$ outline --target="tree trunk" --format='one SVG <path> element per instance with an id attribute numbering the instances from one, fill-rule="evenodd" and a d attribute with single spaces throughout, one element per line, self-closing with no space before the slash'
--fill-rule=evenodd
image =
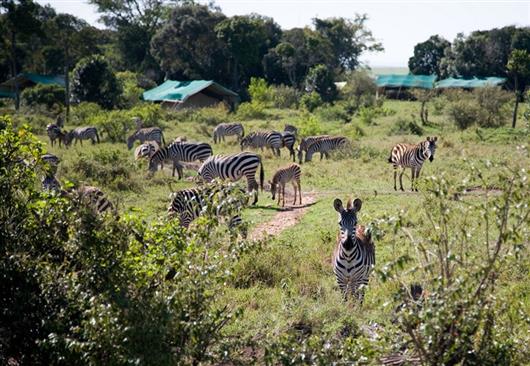
<path id="1" fill-rule="evenodd" d="M 12 68 L 12 72 L 14 80 L 15 92 L 15 108 L 18 112 L 20 105 L 20 94 L 18 82 L 17 77 L 17 73 L 16 50 L 16 46 L 15 42 L 16 38 L 16 34 L 13 30 L 11 33 L 11 54 Z"/>

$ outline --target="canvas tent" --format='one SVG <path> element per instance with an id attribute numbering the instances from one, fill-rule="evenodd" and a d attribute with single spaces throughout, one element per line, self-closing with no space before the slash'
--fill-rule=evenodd
<path id="1" fill-rule="evenodd" d="M 380 88 L 415 88 L 432 89 L 437 75 L 406 75 L 390 74 L 388 75 L 378 75 L 376 78 L 376 85 Z"/>
<path id="2" fill-rule="evenodd" d="M 441 80 L 437 82 L 435 88 L 439 89 L 452 88 L 461 88 L 470 89 L 483 87 L 490 86 L 497 86 L 503 84 L 506 80 L 506 78 L 496 77 L 487 77 L 479 78 L 475 77 L 470 79 L 456 78 L 449 78 Z"/>
<path id="3" fill-rule="evenodd" d="M 59 75 L 45 75 L 30 73 L 21 73 L 16 76 L 16 78 L 12 78 L 0 84 L 0 97 L 9 98 L 15 99 L 15 81 L 19 82 L 18 83 L 19 89 L 21 91 L 27 87 L 31 87 L 37 84 L 52 85 L 57 85 L 65 87 L 65 80 L 63 76 Z"/>
<path id="4" fill-rule="evenodd" d="M 143 99 L 147 101 L 159 102 L 165 105 L 176 109 L 187 108 L 198 108 L 210 106 L 220 103 L 226 103 L 232 109 L 236 107 L 239 100 L 238 94 L 213 81 L 204 80 L 182 81 L 167 80 L 162 84 L 154 88 L 143 93 Z"/>

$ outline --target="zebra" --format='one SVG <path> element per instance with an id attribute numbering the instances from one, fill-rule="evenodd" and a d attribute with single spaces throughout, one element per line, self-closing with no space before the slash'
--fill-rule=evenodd
<path id="1" fill-rule="evenodd" d="M 61 185 L 59 181 L 56 178 L 54 174 L 47 174 L 43 179 L 41 183 L 43 191 L 57 192 L 61 192 Z"/>
<path id="2" fill-rule="evenodd" d="M 296 135 L 290 132 L 283 132 L 282 135 L 282 144 L 289 150 L 290 156 L 291 157 L 292 155 L 293 163 L 295 160 L 295 152 L 294 147 L 296 140 Z"/>
<path id="3" fill-rule="evenodd" d="M 396 179 L 397 181 L 397 168 L 400 167 L 402 168 L 399 178 L 400 182 L 400 188 L 403 192 L 403 186 L 402 177 L 406 168 L 410 167 L 412 172 L 411 181 L 411 190 L 417 191 L 414 181 L 419 178 L 420 172 L 424 161 L 428 159 L 432 162 L 435 154 L 437 137 L 427 137 L 427 139 L 415 145 L 407 144 L 397 144 L 392 149 L 388 161 L 389 163 L 393 164 L 394 170 L 394 189 L 397 190 Z"/>
<path id="4" fill-rule="evenodd" d="M 319 139 L 315 141 L 308 146 L 305 158 L 305 162 L 308 162 L 312 160 L 312 157 L 315 152 L 320 152 L 322 160 L 323 155 L 324 156 L 329 159 L 329 151 L 337 149 L 346 146 L 349 142 L 347 138 L 340 136 L 338 137 L 328 137 Z"/>
<path id="5" fill-rule="evenodd" d="M 61 146 L 61 142 L 63 142 L 65 135 L 61 130 L 61 129 L 58 125 L 54 124 L 48 124 L 46 128 L 48 137 L 49 137 L 51 146 L 53 147 L 56 139 L 59 143 L 59 147 Z"/>
<path id="6" fill-rule="evenodd" d="M 263 151 L 263 147 L 267 147 L 271 149 L 274 155 L 280 157 L 280 149 L 283 144 L 282 133 L 275 131 L 261 131 L 251 133 L 243 138 L 240 143 L 241 151 L 247 146 L 255 149 L 259 148 Z"/>
<path id="7" fill-rule="evenodd" d="M 261 190 L 263 190 L 264 172 L 261 156 L 250 152 L 244 152 L 240 153 L 227 155 L 214 155 L 207 159 L 198 170 L 198 179 L 203 181 L 210 182 L 215 178 L 228 179 L 235 182 L 245 176 L 247 180 L 247 190 L 250 192 L 258 190 L 258 184 L 255 177 L 259 165 L 260 167 L 260 184 Z M 255 197 L 253 204 L 257 203 L 258 197 L 257 191 Z"/>
<path id="8" fill-rule="evenodd" d="M 56 155 L 49 153 L 45 154 L 41 156 L 42 161 L 46 163 L 45 169 L 47 170 L 47 174 L 52 174 L 52 175 L 56 173 L 58 164 L 59 164 L 60 160 Z"/>
<path id="9" fill-rule="evenodd" d="M 237 141 L 239 142 L 244 136 L 244 129 L 242 123 L 221 123 L 215 127 L 213 133 L 213 137 L 214 143 L 225 141 L 225 136 L 237 135 Z"/>
<path id="10" fill-rule="evenodd" d="M 165 142 L 164 137 L 162 131 L 159 127 L 151 127 L 149 128 L 139 128 L 132 134 L 127 138 L 127 146 L 129 150 L 132 149 L 134 142 L 138 139 L 142 144 L 146 141 L 156 141 L 161 147 Z"/>
<path id="11" fill-rule="evenodd" d="M 171 219 L 176 216 L 179 218 L 179 222 L 181 226 L 187 229 L 191 223 L 204 212 L 208 205 L 213 203 L 215 196 L 220 194 L 222 190 L 217 187 L 211 187 L 207 186 L 180 190 L 171 194 L 171 201 L 168 207 L 168 215 Z M 240 216 L 236 214 L 229 219 L 227 223 L 230 231 L 232 231 L 239 226 L 244 224 Z M 216 210 L 216 216 L 224 215 L 223 209 L 218 207 Z M 247 205 L 247 196 L 240 202 L 242 206 Z M 243 231 L 243 237 L 247 236 Z"/>
<path id="12" fill-rule="evenodd" d="M 155 141 L 147 141 L 135 148 L 134 154 L 135 160 L 138 160 L 144 158 L 150 158 L 159 148 L 159 144 Z"/>
<path id="13" fill-rule="evenodd" d="M 99 188 L 92 186 L 85 186 L 78 188 L 75 192 L 80 200 L 86 203 L 93 209 L 95 213 L 100 214 L 109 211 L 116 213 L 116 211 L 112 203 L 108 200 L 106 196 Z"/>
<path id="14" fill-rule="evenodd" d="M 331 137 L 332 136 L 326 135 L 322 135 L 318 136 L 311 136 L 304 138 L 301 140 L 297 150 L 298 152 L 298 156 L 299 164 L 302 164 L 303 158 L 303 153 L 307 151 L 308 147 L 314 142 L 320 139 Z M 322 154 L 321 152 L 321 156 L 322 158 Z"/>
<path id="15" fill-rule="evenodd" d="M 348 289 L 353 296 L 358 298 L 362 303 L 364 295 L 364 288 L 360 288 L 368 285 L 370 275 L 375 265 L 375 248 L 370 236 L 363 226 L 357 225 L 357 214 L 360 210 L 363 202 L 357 198 L 352 202 L 352 199 L 348 200 L 346 209 L 344 208 L 341 200 L 336 198 L 333 203 L 334 208 L 339 214 L 339 233 L 337 239 L 337 245 L 333 255 L 332 263 L 337 282 L 340 289 L 346 300 L 348 295 Z"/>
<path id="16" fill-rule="evenodd" d="M 85 127 L 78 127 L 71 131 L 67 132 L 64 141 L 65 145 L 68 147 L 75 138 L 75 146 L 79 140 L 82 147 L 82 140 L 90 139 L 92 142 L 92 144 L 99 143 L 100 141 L 98 133 L 96 127 L 90 126 Z"/>
<path id="17" fill-rule="evenodd" d="M 180 161 L 187 162 L 192 162 L 197 160 L 203 162 L 210 157 L 213 153 L 211 146 L 207 143 L 194 143 L 183 142 L 179 143 L 173 143 L 154 152 L 149 161 L 149 170 L 154 173 L 157 169 L 159 164 L 162 164 L 164 160 L 172 160 L 173 162 L 172 176 L 175 176 L 175 168 L 178 174 L 178 179 L 181 179 L 183 175 L 183 167 L 180 163 Z"/>
<path id="18" fill-rule="evenodd" d="M 298 131 L 297 127 L 294 126 L 289 124 L 285 124 L 284 128 L 284 132 L 288 132 L 291 133 L 296 136 L 298 135 Z"/>
<path id="19" fill-rule="evenodd" d="M 297 164 L 293 163 L 285 167 L 278 169 L 269 183 L 271 187 L 272 198 L 274 201 L 276 193 L 278 193 L 278 200 L 277 204 L 279 205 L 281 196 L 282 198 L 283 196 L 282 207 L 286 206 L 285 205 L 285 185 L 290 182 L 292 183 L 294 190 L 294 198 L 293 205 L 296 204 L 297 192 L 298 190 L 299 198 L 299 204 L 302 205 L 301 186 L 300 181 L 301 171 L 301 167 Z"/>

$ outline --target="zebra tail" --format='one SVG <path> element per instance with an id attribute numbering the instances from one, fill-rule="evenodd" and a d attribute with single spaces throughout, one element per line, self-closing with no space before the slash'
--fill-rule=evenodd
<path id="1" fill-rule="evenodd" d="M 389 164 L 390 163 L 393 163 L 392 157 L 392 153 L 390 153 L 390 155 L 388 159 Z"/>
<path id="2" fill-rule="evenodd" d="M 261 157 L 260 158 L 260 187 L 262 192 L 263 192 L 264 186 L 264 170 Z"/>

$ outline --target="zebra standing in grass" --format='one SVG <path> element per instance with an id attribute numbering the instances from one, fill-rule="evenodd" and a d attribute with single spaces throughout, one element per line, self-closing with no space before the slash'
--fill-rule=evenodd
<path id="1" fill-rule="evenodd" d="M 135 148 L 134 154 L 135 160 L 138 160 L 144 158 L 150 158 L 159 148 L 159 144 L 155 141 L 147 141 Z"/>
<path id="2" fill-rule="evenodd" d="M 282 142 L 283 146 L 287 148 L 289 150 L 290 156 L 291 157 L 292 155 L 293 163 L 295 160 L 295 153 L 294 146 L 296 142 L 296 135 L 291 132 L 283 132 L 282 135 Z"/>
<path id="3" fill-rule="evenodd" d="M 284 128 L 284 132 L 288 132 L 291 133 L 296 136 L 298 135 L 298 131 L 297 127 L 294 126 L 289 124 L 285 124 Z"/>
<path id="4" fill-rule="evenodd" d="M 86 140 L 90 139 L 92 142 L 92 144 L 99 143 L 100 141 L 98 133 L 96 127 L 90 126 L 85 127 L 78 127 L 73 130 L 66 133 L 64 144 L 68 147 L 75 138 L 75 146 L 78 141 L 82 144 L 82 140 Z"/>
<path id="5" fill-rule="evenodd" d="M 196 188 L 186 189 L 175 192 L 171 196 L 172 200 L 168 208 L 168 216 L 173 217 L 178 216 L 181 227 L 188 228 L 192 221 L 193 221 L 203 213 L 208 204 L 214 204 L 216 195 L 220 194 L 220 189 L 215 187 L 200 187 Z M 234 215 L 228 221 L 228 228 L 231 231 L 244 223 L 239 215 Z M 241 206 L 245 206 L 248 200 L 245 196 L 240 202 Z M 216 216 L 224 215 L 222 208 L 216 210 Z M 244 232 L 243 234 L 244 238 L 246 235 Z"/>
<path id="6" fill-rule="evenodd" d="M 397 174 L 397 168 L 400 167 L 402 168 L 399 178 L 400 182 L 400 189 L 403 191 L 402 177 L 406 168 L 410 167 L 412 172 L 411 181 L 411 190 L 417 190 L 414 184 L 415 179 L 419 178 L 420 172 L 424 161 L 428 159 L 432 162 L 434 158 L 434 154 L 436 149 L 436 145 L 437 137 L 427 137 L 426 141 L 423 141 L 415 145 L 407 144 L 397 144 L 392 149 L 388 161 L 389 163 L 393 164 L 394 170 L 394 189 L 397 190 L 396 182 Z"/>
<path id="7" fill-rule="evenodd" d="M 202 164 L 198 171 L 198 177 L 204 181 L 209 182 L 216 178 L 227 179 L 235 182 L 245 176 L 247 180 L 247 190 L 250 192 L 258 190 L 258 184 L 255 177 L 259 165 L 260 168 L 260 184 L 261 190 L 263 190 L 264 172 L 262 161 L 260 156 L 256 154 L 248 152 L 242 152 L 242 153 L 226 155 L 216 155 L 212 156 Z M 257 191 L 255 197 L 253 204 L 258 201 Z"/>
<path id="8" fill-rule="evenodd" d="M 327 158 L 329 158 L 329 152 L 348 145 L 349 142 L 347 138 L 341 136 L 337 137 L 328 137 L 319 139 L 315 141 L 308 146 L 305 158 L 305 162 L 311 161 L 314 153 L 320 152 L 321 160 L 324 155 Z"/>
<path id="9" fill-rule="evenodd" d="M 53 148 L 56 139 L 59 143 L 59 147 L 61 146 L 61 142 L 64 140 L 65 134 L 62 132 L 60 127 L 55 124 L 48 124 L 46 130 L 47 128 L 47 134 L 50 140 L 50 143 Z"/>
<path id="10" fill-rule="evenodd" d="M 116 212 L 112 203 L 108 200 L 106 196 L 99 188 L 91 186 L 85 186 L 78 188 L 75 192 L 78 196 L 78 198 L 86 203 L 93 209 L 95 213 L 100 214 L 109 211 Z"/>
<path id="11" fill-rule="evenodd" d="M 334 252 L 332 262 L 338 285 L 346 299 L 349 290 L 353 296 L 358 298 L 362 302 L 364 295 L 364 288 L 368 283 L 370 275 L 375 265 L 375 247 L 370 237 L 363 226 L 357 225 L 357 214 L 360 210 L 363 202 L 358 198 L 353 201 L 348 200 L 346 209 L 344 208 L 341 200 L 337 198 L 333 204 L 335 209 L 339 214 L 339 231 L 336 248 Z"/>
<path id="12" fill-rule="evenodd" d="M 138 139 L 142 144 L 146 141 L 156 141 L 161 147 L 165 142 L 162 131 L 159 127 L 152 127 L 148 128 L 142 128 L 138 129 L 132 134 L 128 137 L 127 142 L 127 146 L 129 150 L 132 149 L 134 142 Z"/>
<path id="13" fill-rule="evenodd" d="M 300 180 L 301 172 L 301 167 L 297 164 L 293 163 L 283 168 L 278 169 L 269 183 L 271 187 L 272 199 L 275 200 L 275 194 L 278 193 L 278 200 L 277 204 L 279 205 L 281 196 L 282 198 L 283 196 L 282 207 L 286 206 L 285 205 L 285 185 L 290 182 L 292 183 L 294 190 L 294 198 L 293 205 L 296 204 L 297 192 L 298 190 L 299 198 L 299 204 L 302 205 L 301 186 Z"/>
<path id="14" fill-rule="evenodd" d="M 298 152 L 297 154 L 300 165 L 303 161 L 303 153 L 307 151 L 308 147 L 314 142 L 320 139 L 326 138 L 332 136 L 326 135 L 322 135 L 320 136 L 311 136 L 304 138 L 301 140 L 297 150 Z M 322 157 L 322 152 L 321 154 L 321 159 Z"/>
<path id="15" fill-rule="evenodd" d="M 227 136 L 237 135 L 237 141 L 240 141 L 244 136 L 244 129 L 242 123 L 221 123 L 215 127 L 213 133 L 213 137 L 214 143 L 221 142 L 221 139 L 224 143 L 226 135 Z"/>
<path id="16" fill-rule="evenodd" d="M 253 132 L 243 138 L 240 143 L 241 148 L 242 152 L 245 147 L 255 148 L 254 149 L 260 148 L 263 152 L 263 148 L 267 147 L 271 149 L 274 155 L 280 157 L 280 149 L 283 145 L 282 133 L 275 131 L 261 131 L 259 132 Z"/>
<path id="17" fill-rule="evenodd" d="M 159 164 L 162 164 L 164 160 L 173 160 L 173 165 L 172 176 L 175 176 L 175 169 L 177 169 L 178 179 L 181 179 L 183 175 L 183 167 L 179 162 L 189 162 L 198 161 L 203 162 L 211 156 L 213 152 L 211 146 L 206 143 L 195 143 L 181 142 L 179 143 L 173 143 L 165 147 L 159 149 L 151 156 L 149 164 L 149 170 L 154 173 L 157 169 Z"/>

